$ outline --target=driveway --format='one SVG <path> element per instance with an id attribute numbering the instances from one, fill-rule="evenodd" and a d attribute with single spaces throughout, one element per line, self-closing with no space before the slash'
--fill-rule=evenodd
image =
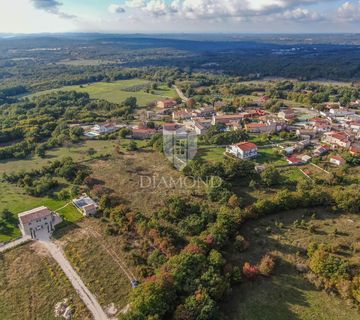
<path id="1" fill-rule="evenodd" d="M 96 298 L 89 290 L 85 285 L 78 274 L 73 268 L 60 248 L 54 243 L 49 240 L 49 238 L 43 235 L 44 236 L 39 242 L 45 247 L 60 266 L 67 277 L 78 294 L 93 316 L 94 320 L 107 320 L 108 318 L 106 314 L 99 303 Z"/>
<path id="2" fill-rule="evenodd" d="M 0 246 L 0 252 L 3 252 L 16 247 L 31 240 L 32 239 L 28 236 L 23 236 L 23 237 L 16 240 L 10 242 L 4 245 Z"/>

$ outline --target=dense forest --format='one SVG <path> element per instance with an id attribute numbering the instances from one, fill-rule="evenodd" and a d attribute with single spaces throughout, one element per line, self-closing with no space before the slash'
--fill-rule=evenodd
<path id="1" fill-rule="evenodd" d="M 346 38 L 341 42 L 336 38 L 316 36 L 310 41 L 305 41 L 304 37 L 291 37 L 286 41 L 276 37 L 224 37 L 222 41 L 218 36 L 211 40 L 207 37 L 178 38 L 126 36 L 112 35 L 68 35 L 12 37 L 0 40 L 0 76 L 2 88 L 24 85 L 30 86 L 34 89 L 107 80 L 113 80 L 114 78 L 103 74 L 121 68 L 165 67 L 176 68 L 188 72 L 208 72 L 238 76 L 248 79 L 263 77 L 281 77 L 308 80 L 322 78 L 338 80 L 357 80 L 360 76 L 360 58 L 358 54 L 359 44 L 355 36 Z M 118 80 L 129 77 L 128 72 L 114 77 Z M 0 99 L 4 99 L 4 94 L 0 91 Z"/>

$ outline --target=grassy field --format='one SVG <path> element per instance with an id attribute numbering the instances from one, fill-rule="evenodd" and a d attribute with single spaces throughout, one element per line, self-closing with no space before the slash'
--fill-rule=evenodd
<path id="1" fill-rule="evenodd" d="M 318 290 L 307 281 L 304 276 L 296 271 L 295 264 L 302 263 L 306 257 L 303 253 L 309 243 L 313 241 L 331 244 L 338 255 L 348 259 L 353 264 L 360 264 L 359 252 L 354 250 L 354 240 L 359 241 L 360 217 L 356 215 L 337 215 L 321 210 L 314 210 L 315 218 L 311 218 L 305 211 L 298 211 L 286 212 L 247 223 L 242 229 L 242 233 L 250 243 L 250 247 L 246 252 L 240 253 L 231 248 L 228 252 L 229 257 L 234 265 L 242 265 L 246 260 L 256 264 L 264 254 L 269 252 L 277 257 L 277 266 L 275 270 L 275 275 L 270 278 L 259 278 L 252 282 L 246 281 L 235 288 L 229 300 L 223 307 L 230 319 L 235 320 L 245 319 L 250 320 L 286 320 L 290 319 L 301 320 L 325 320 L 329 319 L 336 320 L 360 320 L 360 314 L 339 298 Z M 294 227 L 294 220 L 306 220 L 306 224 L 316 226 L 316 232 L 312 233 L 306 228 Z M 283 223 L 283 227 L 279 227 L 279 222 Z M 334 233 L 335 227 L 338 231 L 336 235 Z"/>
<path id="2" fill-rule="evenodd" d="M 282 165 L 287 164 L 287 163 L 283 156 L 278 153 L 278 149 L 275 147 L 273 148 L 263 148 L 258 150 L 258 156 L 255 160 L 258 164 L 270 163 L 276 166 L 277 165 Z"/>
<path id="3" fill-rule="evenodd" d="M 35 243 L 30 243 L 17 248 L 0 255 L 0 319 L 8 320 L 29 319 L 42 319 L 53 320 L 57 319 L 54 314 L 54 308 L 56 304 L 66 298 L 70 299 L 71 304 L 75 307 L 75 313 L 73 319 L 84 320 L 92 318 L 87 309 L 84 305 L 56 262 L 50 257 Z"/>
<path id="4" fill-rule="evenodd" d="M 198 152 L 197 153 L 196 158 L 199 158 L 205 161 L 214 162 L 220 162 L 224 160 L 224 156 L 225 148 L 223 147 L 215 147 L 207 146 L 209 147 L 203 146 L 202 146 L 198 148 Z"/>
<path id="5" fill-rule="evenodd" d="M 148 93 L 141 89 L 134 91 L 129 91 L 137 86 L 145 86 L 151 84 L 148 80 L 134 79 L 132 80 L 122 80 L 110 83 L 106 82 L 100 82 L 92 84 L 80 86 L 79 85 L 71 86 L 67 86 L 60 88 L 40 92 L 27 96 L 28 98 L 58 91 L 72 91 L 85 92 L 89 94 L 91 98 L 98 99 L 103 99 L 115 103 L 121 103 L 127 98 L 132 96 L 136 97 L 140 106 L 145 106 L 150 103 L 161 99 L 178 97 L 175 90 L 166 86 L 159 86 L 158 89 L 153 91 L 153 93 Z"/>
<path id="6" fill-rule="evenodd" d="M 170 180 L 176 181 L 184 175 L 172 168 L 171 164 L 162 154 L 144 149 L 134 152 L 129 152 L 113 157 L 106 161 L 99 160 L 91 163 L 94 178 L 104 182 L 106 187 L 110 188 L 125 203 L 135 210 L 140 210 L 145 213 L 157 210 L 164 200 L 173 195 L 187 195 L 191 193 L 192 189 L 179 185 L 173 185 Z"/>
<path id="7" fill-rule="evenodd" d="M 97 297 L 104 310 L 106 310 L 112 303 L 119 312 L 128 304 L 128 296 L 131 290 L 131 286 L 129 281 L 113 257 L 104 248 L 102 244 L 115 251 L 119 258 L 122 256 L 120 243 L 116 243 L 116 238 L 108 236 L 104 233 L 101 233 L 100 239 L 96 233 L 92 233 L 92 230 L 101 231 L 99 227 L 100 221 L 88 219 L 79 225 L 81 228 L 72 228 L 71 226 L 62 229 L 55 233 L 55 237 L 73 266 L 79 274 L 86 285 Z"/>
<path id="8" fill-rule="evenodd" d="M 85 161 L 91 159 L 91 158 L 87 152 L 90 148 L 94 148 L 96 152 L 95 156 L 102 154 L 113 153 L 116 141 L 104 141 L 90 140 L 86 140 L 81 143 L 70 145 L 71 146 L 54 149 L 47 151 L 45 158 L 41 158 L 35 155 L 23 160 L 9 159 L 11 160 L 0 160 L 0 175 L 4 173 L 15 172 L 23 170 L 28 170 L 40 168 L 47 164 L 50 161 L 58 160 L 67 157 L 72 157 L 76 162 L 81 161 Z"/>

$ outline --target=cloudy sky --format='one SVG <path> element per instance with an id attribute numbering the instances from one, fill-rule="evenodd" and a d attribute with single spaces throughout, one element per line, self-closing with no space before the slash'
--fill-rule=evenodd
<path id="1" fill-rule="evenodd" d="M 275 32 L 279 33 L 300 32 L 360 32 L 360 0 L 341 1 L 337 0 L 0 0 L 0 33 L 71 32 L 115 32 L 119 33 L 144 32 L 232 32 L 236 33 L 247 32 Z"/>

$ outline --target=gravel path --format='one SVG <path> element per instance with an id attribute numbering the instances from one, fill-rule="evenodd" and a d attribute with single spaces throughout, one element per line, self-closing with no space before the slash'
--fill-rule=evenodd
<path id="1" fill-rule="evenodd" d="M 96 298 L 89 290 L 85 285 L 78 274 L 73 268 L 60 248 L 54 243 L 50 241 L 43 240 L 39 242 L 47 248 L 51 255 L 58 263 L 69 280 L 93 316 L 94 320 L 107 320 L 108 318 L 106 314 L 99 303 Z"/>

